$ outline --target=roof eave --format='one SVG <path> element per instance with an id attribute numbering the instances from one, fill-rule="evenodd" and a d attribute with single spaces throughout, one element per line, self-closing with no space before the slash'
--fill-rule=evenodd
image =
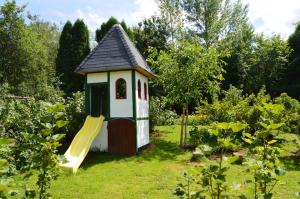
<path id="1" fill-rule="evenodd" d="M 157 77 L 157 75 L 151 71 L 146 70 L 142 67 L 141 66 L 138 66 L 134 67 L 126 67 L 114 69 L 106 69 L 96 68 L 93 70 L 89 70 L 85 71 L 81 69 L 76 69 L 74 72 L 81 75 L 85 75 L 89 73 L 105 72 L 114 71 L 131 70 L 135 70 L 139 72 L 145 76 L 149 78 L 153 78 Z"/>

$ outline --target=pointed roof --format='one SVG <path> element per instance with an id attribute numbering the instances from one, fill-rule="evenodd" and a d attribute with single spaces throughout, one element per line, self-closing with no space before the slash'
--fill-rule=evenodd
<path id="1" fill-rule="evenodd" d="M 97 72 L 110 71 L 123 70 L 134 69 L 149 77 L 155 76 L 155 75 L 147 64 L 145 60 L 135 46 L 130 40 L 128 36 L 120 25 L 116 24 L 110 29 L 104 37 L 75 70 L 76 73 L 84 74 L 88 73 Z"/>

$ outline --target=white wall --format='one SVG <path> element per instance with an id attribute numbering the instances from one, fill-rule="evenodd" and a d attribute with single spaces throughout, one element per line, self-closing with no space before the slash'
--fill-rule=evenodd
<path id="1" fill-rule="evenodd" d="M 110 117 L 133 117 L 132 93 L 132 82 L 131 71 L 118 71 L 116 72 L 110 72 Z M 115 84 L 117 79 L 120 79 L 118 78 L 123 78 L 126 82 L 126 94 L 127 98 L 125 99 L 116 99 L 116 89 Z"/>
<path id="2" fill-rule="evenodd" d="M 137 120 L 137 147 L 139 148 L 147 144 L 149 144 L 149 120 Z"/>
<path id="3" fill-rule="evenodd" d="M 102 72 L 104 73 L 93 73 L 87 74 L 87 83 L 94 83 L 107 82 L 108 80 L 107 76 L 107 72 Z"/>
<path id="4" fill-rule="evenodd" d="M 99 134 L 97 136 L 93 142 L 90 148 L 90 151 L 108 151 L 108 135 L 107 126 L 108 122 L 106 121 L 105 120 Z"/>
<path id="5" fill-rule="evenodd" d="M 136 109 L 137 113 L 136 117 L 138 118 L 145 117 L 149 117 L 149 95 L 148 82 L 148 78 L 136 71 L 135 70 L 136 76 L 136 92 L 135 97 L 136 95 Z M 138 80 L 142 81 L 141 82 L 141 99 L 138 98 Z M 147 100 L 145 100 L 144 95 L 144 83 L 148 84 L 147 85 Z"/>
<path id="6" fill-rule="evenodd" d="M 137 115 L 136 113 L 137 120 L 136 125 L 137 123 L 137 147 L 139 148 L 145 145 L 149 144 L 149 119 L 145 119 L 150 116 L 149 115 L 149 97 L 148 78 L 136 71 L 135 70 L 136 78 L 136 89 L 135 93 L 136 103 L 136 107 Z M 141 84 L 141 98 L 138 97 L 138 80 L 140 80 Z M 147 87 L 147 99 L 144 98 L 144 83 L 146 83 Z M 139 118 L 143 119 L 141 120 L 137 119 Z"/>

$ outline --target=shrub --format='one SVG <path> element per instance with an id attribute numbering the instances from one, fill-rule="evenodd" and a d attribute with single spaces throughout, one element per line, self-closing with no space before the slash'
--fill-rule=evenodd
<path id="1" fill-rule="evenodd" d="M 84 96 L 83 92 L 76 92 L 66 99 L 66 116 L 69 123 L 65 128 L 66 136 L 63 143 L 62 150 L 65 151 L 71 142 L 78 131 L 79 131 L 83 124 L 86 116 L 85 112 L 84 101 Z"/>
<path id="2" fill-rule="evenodd" d="M 300 102 L 290 97 L 285 93 L 282 93 L 279 97 L 275 99 L 275 103 L 283 105 L 285 109 L 285 113 L 283 118 L 282 119 L 285 124 L 286 122 L 286 125 L 284 129 L 285 132 L 289 132 L 298 134 L 299 136 L 300 132 Z"/>
<path id="3" fill-rule="evenodd" d="M 26 198 L 33 198 L 38 194 L 40 198 L 49 198 L 50 196 L 49 190 L 52 180 L 58 176 L 59 166 L 59 156 L 56 149 L 60 146 L 59 140 L 65 135 L 59 130 L 67 123 L 64 110 L 65 109 L 64 105 L 58 103 L 54 105 L 40 101 L 28 100 L 24 101 L 16 100 L 7 100 L 4 108 L 4 112 L 0 112 L 5 115 L 2 119 L 3 129 L 0 134 L 2 138 L 13 140 L 13 145 L 6 148 L 8 150 L 2 150 L 5 148 L 1 145 L 1 151 L 6 153 L 0 153 L 0 159 L 4 159 L 7 163 L 9 168 L 4 175 L 1 175 L 1 181 L 8 176 L 12 177 L 17 175 L 23 179 L 22 187 L 25 187 L 25 194 Z M 39 189 L 30 189 L 25 181 L 34 174 L 38 174 L 38 178 L 36 184 Z M 1 198 L 5 193 L 3 190 Z M 10 194 L 17 194 L 14 192 L 10 192 Z"/>
<path id="4" fill-rule="evenodd" d="M 150 120 L 150 127 L 152 131 L 154 129 L 152 128 L 156 125 L 174 125 L 176 121 L 177 115 L 175 112 L 166 109 L 166 102 L 165 98 L 161 97 L 154 97 L 150 99 L 150 114 L 149 112 Z"/>
<path id="5" fill-rule="evenodd" d="M 277 116 L 281 116 L 284 111 L 284 107 L 281 105 L 269 103 L 264 103 L 263 105 L 257 107 L 261 112 L 261 116 L 258 122 L 259 126 L 254 134 L 244 133 L 244 141 L 250 145 L 249 150 L 250 155 L 246 164 L 251 168 L 246 172 L 253 171 L 254 198 L 259 198 L 260 195 L 264 198 L 272 198 L 273 194 L 273 190 L 275 186 L 279 180 L 278 176 L 284 175 L 285 172 L 280 168 L 280 163 L 279 156 L 281 150 L 278 145 L 278 135 L 282 133 L 281 128 L 287 124 L 283 123 L 279 123 L 274 120 Z"/>
<path id="6" fill-rule="evenodd" d="M 189 132 L 190 136 L 189 143 L 191 146 L 195 147 L 199 145 L 208 145 L 217 141 L 217 137 L 210 133 L 209 131 L 209 127 L 205 126 L 199 126 L 199 127 L 194 125 L 190 131 Z"/>
<path id="7" fill-rule="evenodd" d="M 225 152 L 229 150 L 233 149 L 237 147 L 235 140 L 237 138 L 236 134 L 244 131 L 247 125 L 239 122 L 235 123 L 216 123 L 208 132 L 217 138 L 214 143 L 209 143 L 209 146 L 204 148 L 219 151 L 219 159 L 215 160 L 211 164 L 199 167 L 196 169 L 197 175 L 191 175 L 188 173 L 184 176 L 189 184 L 183 185 L 182 183 L 178 184 L 176 190 L 175 188 L 174 194 L 182 198 L 205 198 L 204 192 L 212 198 L 216 198 L 218 199 L 227 197 L 226 193 L 224 193 L 228 188 L 226 177 L 226 171 L 230 168 L 226 163 L 231 163 L 239 157 L 233 156 L 227 159 Z M 201 187 L 192 192 L 189 190 L 193 189 L 195 183 Z"/>

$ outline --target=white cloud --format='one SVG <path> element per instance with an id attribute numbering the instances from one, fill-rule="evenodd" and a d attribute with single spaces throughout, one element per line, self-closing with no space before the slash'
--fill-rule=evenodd
<path id="1" fill-rule="evenodd" d="M 249 17 L 251 21 L 255 28 L 256 32 L 264 32 L 266 35 L 279 34 L 286 39 L 294 30 L 296 22 L 300 21 L 300 0 L 242 0 L 242 2 L 249 5 Z"/>
<path id="2" fill-rule="evenodd" d="M 155 1 L 156 0 L 116 0 L 106 1 L 101 4 L 96 0 L 90 2 L 88 7 L 86 3 L 83 6 L 77 5 L 75 9 L 67 11 L 64 9 L 56 8 L 56 11 L 52 7 L 52 11 L 48 17 L 49 21 L 64 22 L 70 19 L 73 23 L 77 18 L 82 18 L 88 26 L 91 32 L 93 32 L 104 22 L 111 16 L 113 16 L 120 20 L 124 20 L 128 25 L 132 26 L 145 19 L 160 12 Z M 296 22 L 300 21 L 300 0 L 242 0 L 242 2 L 249 5 L 249 17 L 252 24 L 254 25 L 256 32 L 264 32 L 266 35 L 279 34 L 286 38 L 294 31 Z"/>
<path id="3" fill-rule="evenodd" d="M 87 9 L 77 9 L 75 12 L 75 18 L 83 19 L 86 24 L 91 31 L 94 32 L 97 28 L 101 27 L 99 26 L 109 18 L 105 17 L 104 17 L 98 14 L 98 12 L 89 6 L 85 8 Z"/>
<path id="4" fill-rule="evenodd" d="M 125 18 L 127 22 L 131 25 L 135 25 L 139 22 L 143 20 L 144 18 L 148 18 L 158 13 L 159 11 L 158 7 L 155 1 L 156 0 L 134 0 L 134 3 L 137 9 L 134 12 L 130 13 L 127 19 Z"/>

